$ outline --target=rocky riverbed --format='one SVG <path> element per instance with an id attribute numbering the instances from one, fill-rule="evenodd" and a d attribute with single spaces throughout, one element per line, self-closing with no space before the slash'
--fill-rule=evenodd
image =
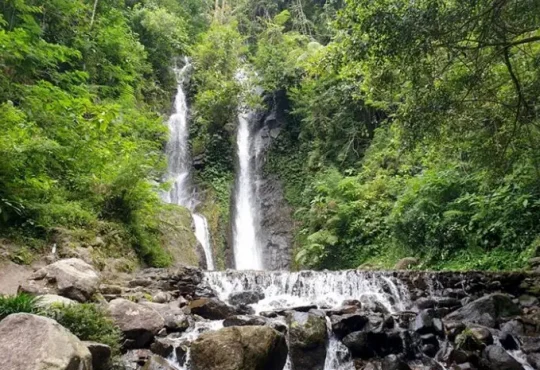
<path id="1" fill-rule="evenodd" d="M 515 273 L 379 271 L 264 272 L 244 271 L 204 272 L 196 268 L 148 269 L 112 282 L 103 277 L 91 266 L 78 259 L 67 259 L 55 262 L 37 271 L 19 287 L 20 291 L 43 296 L 43 304 L 91 302 L 102 305 L 123 333 L 122 357 L 115 367 L 128 370 L 282 370 L 398 370 L 483 369 L 505 370 L 540 369 L 540 274 L 532 271 Z M 8 370 L 58 369 L 97 370 L 110 368 L 110 349 L 99 343 L 83 342 L 53 320 L 34 314 L 11 314 L 0 322 L 0 368 Z M 28 356 L 29 345 L 33 355 Z"/>

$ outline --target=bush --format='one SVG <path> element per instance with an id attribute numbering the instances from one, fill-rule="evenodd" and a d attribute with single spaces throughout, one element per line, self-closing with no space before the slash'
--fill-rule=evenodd
<path id="1" fill-rule="evenodd" d="M 120 347 L 122 340 L 122 333 L 106 315 L 105 310 L 94 304 L 76 304 L 72 305 L 54 305 L 47 309 L 43 314 L 55 320 L 75 335 L 82 340 L 93 341 L 105 344 L 111 347 L 113 356 L 120 353 Z"/>
<path id="2" fill-rule="evenodd" d="M 39 297 L 34 297 L 24 293 L 19 294 L 10 296 L 6 295 L 0 295 L 0 321 L 6 317 L 11 314 L 16 313 L 37 313 L 39 310 L 37 306 L 39 301 Z"/>

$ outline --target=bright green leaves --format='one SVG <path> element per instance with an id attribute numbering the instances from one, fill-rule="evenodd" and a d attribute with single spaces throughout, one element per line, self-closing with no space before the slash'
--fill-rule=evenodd
<path id="1" fill-rule="evenodd" d="M 169 71 L 172 57 L 187 50 L 186 26 L 176 7 L 139 7 L 134 12 L 122 5 L 100 1 L 90 28 L 92 10 L 88 2 L 66 0 L 32 1 L 8 1 L 1 9 L 0 52 L 0 155 L 5 159 L 0 162 L 0 227 L 7 231 L 23 228 L 24 232 L 44 235 L 55 227 L 92 229 L 98 221 L 115 222 L 129 232 L 133 246 L 147 263 L 164 266 L 171 262 L 169 255 L 161 249 L 155 216 L 161 206 L 156 190 L 165 165 L 162 152 L 167 130 L 159 113 L 160 107 L 169 106 L 174 82 L 161 77 Z M 138 34 L 131 28 L 138 24 L 147 34 Z M 154 107 L 146 104 L 160 99 Z"/>

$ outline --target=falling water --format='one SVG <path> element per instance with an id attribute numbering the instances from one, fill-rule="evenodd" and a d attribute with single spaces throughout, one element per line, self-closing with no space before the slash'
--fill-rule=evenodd
<path id="1" fill-rule="evenodd" d="M 353 299 L 358 300 L 367 308 L 375 304 L 382 306 L 389 312 L 406 310 L 411 304 L 409 294 L 403 283 L 395 277 L 381 273 L 352 270 L 342 271 L 303 271 L 297 272 L 275 271 L 241 271 L 229 270 L 225 272 L 205 272 L 205 280 L 218 294 L 219 299 L 226 301 L 231 293 L 249 290 L 260 290 L 264 293 L 265 298 L 252 306 L 256 312 L 281 308 L 287 308 L 310 305 L 315 305 L 321 308 L 337 307 L 341 305 L 343 301 Z"/>
<path id="2" fill-rule="evenodd" d="M 195 226 L 195 235 L 197 239 L 201 244 L 204 250 L 206 259 L 207 270 L 214 270 L 215 268 L 212 256 L 210 237 L 208 225 L 206 218 L 200 214 L 196 213 L 192 214 Z"/>
<path id="3" fill-rule="evenodd" d="M 191 164 L 188 143 L 189 134 L 187 101 L 184 90 L 184 84 L 186 81 L 191 65 L 186 58 L 184 67 L 176 71 L 177 79 L 178 83 L 177 92 L 174 103 L 174 112 L 170 117 L 167 123 L 170 135 L 166 148 L 168 159 L 167 180 L 173 180 L 172 186 L 169 192 L 163 194 L 163 198 L 166 202 L 185 206 L 191 209 L 192 197 L 190 178 Z"/>
<path id="4" fill-rule="evenodd" d="M 188 110 L 187 100 L 184 90 L 184 85 L 191 69 L 191 65 L 186 57 L 184 67 L 176 71 L 178 85 L 174 105 L 174 112 L 168 120 L 168 126 L 170 134 L 169 140 L 166 146 L 166 151 L 168 158 L 168 164 L 167 179 L 172 181 L 172 188 L 167 192 L 163 193 L 162 197 L 165 202 L 180 205 L 190 209 L 194 221 L 196 238 L 202 246 L 205 254 L 207 269 L 214 270 L 214 265 L 207 221 L 205 217 L 200 214 L 193 212 L 197 203 L 190 181 L 191 165 L 191 161 L 188 143 L 189 135 Z"/>
<path id="5" fill-rule="evenodd" d="M 259 242 L 257 235 L 258 228 L 256 224 L 258 217 L 258 210 L 255 198 L 255 183 L 254 158 L 256 149 L 253 140 L 250 124 L 256 116 L 256 113 L 243 107 L 239 110 L 238 119 L 237 144 L 238 166 L 238 170 L 236 182 L 235 201 L 235 214 L 233 234 L 233 245 L 236 270 L 263 270 L 263 266 Z M 237 79 L 241 82 L 245 80 L 244 74 L 240 71 Z"/>

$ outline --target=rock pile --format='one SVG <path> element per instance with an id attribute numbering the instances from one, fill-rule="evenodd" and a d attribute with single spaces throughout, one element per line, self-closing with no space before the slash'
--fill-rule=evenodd
<path id="1" fill-rule="evenodd" d="M 193 268 L 159 269 L 143 270 L 124 281 L 100 285 L 100 275 L 89 265 L 77 259 L 59 260 L 39 271 L 19 290 L 43 295 L 42 306 L 93 301 L 103 306 L 124 335 L 122 365 L 125 370 L 175 370 L 166 357 L 182 366 L 190 357 L 190 370 L 282 370 L 288 357 L 291 370 L 329 370 L 329 360 L 353 364 L 357 369 L 388 370 L 466 370 L 523 370 L 525 361 L 534 369 L 540 369 L 540 328 L 539 279 L 536 273 L 489 274 L 485 273 L 435 273 L 404 271 L 369 273 L 397 277 L 406 285 L 412 300 L 405 311 L 391 312 L 376 299 L 360 302 L 350 298 L 337 307 L 320 307 L 313 305 L 282 307 L 279 300 L 272 303 L 272 310 L 256 314 L 252 306 L 266 298 L 262 291 L 250 289 L 234 291 L 225 301 L 221 301 L 214 290 L 204 282 L 202 271 Z M 60 370 L 107 370 L 111 349 L 99 343 L 81 341 L 53 320 L 29 314 L 13 314 L 0 322 L 0 364 L 6 364 L 10 370 L 45 370 L 40 364 L 52 363 Z M 326 352 L 337 344 L 340 349 L 339 355 Z M 33 351 L 32 356 L 23 356 L 29 345 Z"/>

